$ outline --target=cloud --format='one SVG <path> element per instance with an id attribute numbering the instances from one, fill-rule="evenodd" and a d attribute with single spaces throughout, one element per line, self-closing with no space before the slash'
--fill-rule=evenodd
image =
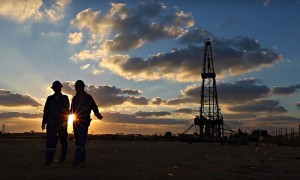
<path id="1" fill-rule="evenodd" d="M 70 33 L 68 36 L 68 44 L 72 45 L 76 45 L 82 43 L 84 37 L 82 32 L 78 32 L 80 33 Z"/>
<path id="2" fill-rule="evenodd" d="M 270 88 L 264 85 L 257 85 L 261 81 L 254 78 L 247 78 L 234 82 L 236 83 L 227 83 L 221 82 L 217 83 L 218 99 L 219 103 L 228 105 L 232 106 L 238 104 L 243 104 L 247 102 L 250 102 L 254 100 L 263 98 L 269 96 Z M 158 97 L 151 99 L 151 104 L 156 105 L 168 105 L 173 106 L 175 105 L 191 103 L 198 104 L 200 103 L 200 98 L 201 88 L 198 84 L 194 84 L 186 87 L 185 89 L 181 90 L 179 97 L 169 99 L 165 99 Z"/>
<path id="3" fill-rule="evenodd" d="M 24 95 L 17 93 L 12 93 L 11 91 L 3 89 L 0 89 L 0 106 L 14 107 L 23 106 L 27 106 L 38 107 L 43 105 L 34 98 L 29 95 Z"/>
<path id="4" fill-rule="evenodd" d="M 228 21 L 222 24 L 217 25 L 217 27 L 223 29 L 228 27 L 235 23 L 237 21 L 237 17 L 236 16 L 232 16 Z"/>
<path id="5" fill-rule="evenodd" d="M 296 105 L 297 108 L 300 109 L 300 102 L 297 102 Z"/>
<path id="6" fill-rule="evenodd" d="M 204 29 L 194 28 L 193 29 L 187 30 L 181 34 L 178 38 L 179 40 L 178 42 L 181 44 L 201 44 L 207 39 L 213 37 L 213 34 L 212 34 L 208 31 Z"/>
<path id="7" fill-rule="evenodd" d="M 87 64 L 80 67 L 81 70 L 85 70 L 89 68 L 90 66 L 90 64 Z"/>
<path id="8" fill-rule="evenodd" d="M 147 125 L 147 124 L 166 125 L 175 125 L 187 124 L 191 123 L 187 120 L 179 120 L 168 118 L 144 118 L 146 117 L 140 118 L 136 117 L 136 115 L 132 114 L 127 114 L 113 113 L 105 112 L 107 113 L 103 113 L 103 116 L 106 117 L 102 120 L 112 123 L 117 123 L 136 124 L 142 124 Z"/>
<path id="9" fill-rule="evenodd" d="M 271 0 L 264 0 L 263 6 L 264 5 L 265 7 L 269 6 Z"/>
<path id="10" fill-rule="evenodd" d="M 281 104 L 277 101 L 273 100 L 255 100 L 241 105 L 235 106 L 234 105 L 228 109 L 231 111 L 243 113 L 282 113 L 287 112 L 287 110 L 283 107 L 278 104 Z"/>
<path id="11" fill-rule="evenodd" d="M 128 102 L 130 102 L 135 105 L 148 105 L 148 99 L 144 97 L 140 97 L 128 96 L 127 99 Z"/>
<path id="12" fill-rule="evenodd" d="M 145 80 L 153 80 L 164 79 L 173 80 L 181 82 L 188 82 L 199 81 L 202 64 L 202 55 L 204 50 L 203 46 L 201 47 L 191 45 L 186 48 L 178 49 L 171 52 L 158 54 L 150 56 L 146 59 L 137 57 L 130 57 L 127 55 L 113 55 L 102 59 L 99 66 L 106 68 L 119 75 L 127 79 L 140 81 Z M 281 56 L 267 49 L 259 47 L 261 46 L 255 40 L 242 37 L 238 37 L 224 40 L 215 38 L 212 42 L 212 47 L 214 55 L 214 60 L 215 70 L 217 77 L 222 78 L 226 76 L 235 76 L 261 70 L 283 60 Z M 189 38 L 186 36 L 185 41 Z M 197 39 L 197 36 L 192 38 Z"/>
<path id="13" fill-rule="evenodd" d="M 121 89 L 114 86 L 103 85 L 103 86 L 88 85 L 87 84 L 85 89 L 87 93 L 91 94 L 99 107 L 109 107 L 117 105 L 121 105 L 126 102 L 128 102 L 134 105 L 147 105 L 148 103 L 148 99 L 142 96 L 140 96 L 142 92 L 141 90 L 133 89 Z M 69 82 L 63 82 L 63 92 L 69 94 L 73 95 L 75 93 L 74 84 L 75 83 Z"/>
<path id="14" fill-rule="evenodd" d="M 144 44 L 162 39 L 166 39 L 175 38 L 181 35 L 186 29 L 194 26 L 194 21 L 192 14 L 177 10 L 169 10 L 164 4 L 157 1 L 149 1 L 145 3 L 140 3 L 135 6 L 129 6 L 125 4 L 117 3 L 111 3 L 111 8 L 105 15 L 100 11 L 94 11 L 91 9 L 86 9 L 78 13 L 75 18 L 71 22 L 71 24 L 81 30 L 88 30 L 91 34 L 104 36 L 112 39 L 108 39 L 99 44 L 101 52 L 88 50 L 89 54 L 97 53 L 101 55 L 107 54 L 107 52 L 118 51 L 126 51 L 142 47 Z M 72 57 L 76 59 L 76 56 Z"/>
<path id="15" fill-rule="evenodd" d="M 42 20 L 57 21 L 63 18 L 64 16 L 63 12 L 65 7 L 72 2 L 70 1 L 72 0 L 55 0 L 48 4 L 44 4 L 42 0 L 20 0 L 16 1 L 6 0 L 1 0 L 0 3 L 0 15 L 18 22 L 31 21 L 40 21 Z"/>
<path id="16" fill-rule="evenodd" d="M 246 79 L 240 80 L 233 83 L 225 83 L 223 82 L 217 83 L 217 89 L 219 102 L 223 104 L 241 104 L 252 100 L 261 98 L 267 96 L 270 90 L 267 86 L 262 85 L 262 86 L 257 85 L 260 81 L 254 78 L 250 78 Z M 200 102 L 200 98 L 201 88 L 199 85 L 190 85 L 185 89 L 181 91 L 181 93 L 182 97 L 179 99 L 186 99 L 183 101 L 189 101 L 187 100 L 188 98 L 190 102 L 198 103 Z"/>
<path id="17" fill-rule="evenodd" d="M 163 102 L 165 101 L 163 99 L 159 97 L 156 97 L 151 100 L 151 104 L 155 105 L 159 105 Z"/>
<path id="18" fill-rule="evenodd" d="M 204 29 L 193 27 L 195 26 L 193 17 L 191 13 L 181 11 L 177 9 L 169 9 L 162 3 L 155 1 L 150 1 L 146 3 L 141 3 L 135 6 L 129 6 L 125 4 L 120 4 L 112 3 L 109 11 L 105 15 L 100 11 L 94 11 L 91 9 L 84 10 L 77 14 L 75 19 L 71 20 L 71 24 L 81 30 L 88 30 L 92 34 L 101 35 L 111 39 L 101 41 L 96 45 L 76 53 L 72 58 L 74 61 L 81 60 L 81 61 L 93 59 L 99 61 L 100 68 L 106 68 L 122 77 L 126 79 L 139 81 L 164 79 L 182 82 L 192 82 L 199 81 L 200 77 L 204 47 L 198 45 L 208 38 L 212 38 L 212 47 L 214 55 L 215 65 L 215 69 L 218 78 L 222 78 L 226 76 L 236 76 L 260 70 L 264 68 L 269 67 L 283 60 L 283 57 L 269 49 L 261 47 L 258 41 L 254 39 L 240 36 L 226 39 L 214 36 L 213 34 Z M 168 52 L 149 55 L 148 58 L 130 56 L 124 54 L 128 51 L 139 48 L 150 42 L 158 40 L 176 40 L 182 48 Z M 183 48 L 182 45 L 189 45 Z"/>
<path id="19" fill-rule="evenodd" d="M 57 38 L 62 36 L 64 34 L 60 32 L 48 31 L 50 32 L 42 32 L 39 34 L 43 37 L 52 37 Z"/>
<path id="20" fill-rule="evenodd" d="M 28 119 L 33 118 L 42 118 L 42 113 L 28 113 L 12 112 L 0 112 L 0 120 L 5 120 L 9 119 L 22 118 Z"/>
<path id="21" fill-rule="evenodd" d="M 187 49 L 176 50 L 170 53 L 161 53 L 150 57 L 146 59 L 130 57 L 126 55 L 113 55 L 109 57 L 103 59 L 100 65 L 125 78 L 128 79 L 140 81 L 147 80 L 152 80 L 167 79 L 185 82 L 186 81 L 199 80 L 201 70 L 201 66 L 202 62 L 198 60 L 200 59 L 199 48 L 195 47 L 191 47 Z"/>
<path id="22" fill-rule="evenodd" d="M 259 99 L 267 96 L 270 90 L 268 86 L 262 85 L 261 86 L 256 84 L 259 81 L 256 79 L 243 79 L 245 80 L 238 81 L 233 84 L 231 83 L 221 83 L 217 85 L 218 92 L 219 102 L 227 104 L 239 104 L 256 99 Z"/>
<path id="23" fill-rule="evenodd" d="M 299 88 L 300 90 L 300 84 L 296 84 L 298 85 L 292 85 L 287 87 L 277 86 L 276 86 L 271 89 L 271 93 L 275 95 L 289 95 L 295 93 Z"/>
<path id="24" fill-rule="evenodd" d="M 181 109 L 176 109 L 174 112 L 182 114 L 191 114 L 195 111 L 193 109 L 185 108 L 179 108 Z"/>
<path id="25" fill-rule="evenodd" d="M 300 118 L 295 117 L 291 116 L 283 116 L 285 115 L 277 116 L 269 115 L 267 116 L 256 118 L 256 121 L 265 122 L 271 122 L 275 124 L 281 124 L 292 123 L 296 123 L 294 122 L 298 123 L 300 122 Z"/>
<path id="26" fill-rule="evenodd" d="M 134 115 L 137 117 L 145 117 L 158 116 L 162 116 L 171 115 L 171 113 L 166 111 L 158 111 L 146 112 L 142 111 L 138 111 L 133 114 Z"/>

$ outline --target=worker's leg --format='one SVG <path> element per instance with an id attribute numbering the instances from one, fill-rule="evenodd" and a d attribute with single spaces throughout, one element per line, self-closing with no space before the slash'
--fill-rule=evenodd
<path id="1" fill-rule="evenodd" d="M 68 137 L 67 126 L 63 126 L 59 128 L 58 131 L 58 137 L 61 144 L 61 153 L 60 160 L 58 161 L 63 162 L 64 162 L 67 152 L 68 148 Z"/>
<path id="2" fill-rule="evenodd" d="M 45 165 L 50 165 L 52 162 L 54 157 L 57 141 L 58 140 L 57 133 L 57 129 L 51 125 L 47 125 L 46 140 L 46 146 L 45 161 Z"/>
<path id="3" fill-rule="evenodd" d="M 74 130 L 74 134 L 76 133 L 75 137 L 76 136 L 77 137 L 76 142 L 76 149 L 74 163 L 80 163 L 85 162 L 86 153 L 85 144 L 86 146 L 86 141 L 87 137 L 88 127 L 85 126 L 81 124 L 77 123 L 75 124 L 74 122 L 73 126 Z"/>

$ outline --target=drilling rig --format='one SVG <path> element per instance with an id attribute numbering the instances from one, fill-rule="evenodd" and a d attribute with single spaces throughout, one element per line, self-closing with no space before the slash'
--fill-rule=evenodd
<path id="1" fill-rule="evenodd" d="M 201 76 L 202 79 L 200 97 L 200 105 L 199 114 L 194 119 L 194 124 L 187 129 L 184 133 L 188 132 L 194 125 L 198 135 L 202 136 L 213 137 L 223 137 L 224 131 L 223 125 L 224 125 L 223 119 L 218 102 L 218 99 L 216 83 L 216 74 L 214 70 L 213 54 L 212 53 L 211 40 L 207 39 L 204 43 L 205 46 L 204 51 L 204 55 L 202 71 Z"/>

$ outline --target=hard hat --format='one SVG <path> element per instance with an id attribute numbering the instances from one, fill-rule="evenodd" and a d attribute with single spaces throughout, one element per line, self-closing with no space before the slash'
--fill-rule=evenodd
<path id="1" fill-rule="evenodd" d="M 75 86 L 81 87 L 85 87 L 85 83 L 81 80 L 77 80 L 75 83 Z"/>
<path id="2" fill-rule="evenodd" d="M 51 88 L 62 87 L 63 87 L 61 83 L 58 81 L 54 81 Z"/>

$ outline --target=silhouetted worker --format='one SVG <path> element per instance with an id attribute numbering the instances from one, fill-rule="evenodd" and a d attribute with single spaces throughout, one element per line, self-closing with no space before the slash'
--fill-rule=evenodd
<path id="1" fill-rule="evenodd" d="M 81 80 L 77 80 L 75 84 L 76 94 L 73 98 L 72 100 L 71 107 L 71 113 L 75 115 L 75 118 L 73 122 L 73 127 L 76 145 L 75 157 L 73 163 L 75 166 L 76 164 L 85 162 L 86 156 L 86 151 L 85 147 L 87 138 L 88 130 L 91 121 L 90 114 L 92 109 L 95 115 L 98 119 L 102 119 L 103 117 L 100 113 L 96 104 L 92 96 L 88 94 L 84 91 L 85 83 Z"/>
<path id="2" fill-rule="evenodd" d="M 46 129 L 46 146 L 45 161 L 44 165 L 48 166 L 52 164 L 55 152 L 58 138 L 61 144 L 61 155 L 59 160 L 61 163 L 65 161 L 66 156 L 68 147 L 68 134 L 67 130 L 68 122 L 68 118 L 70 105 L 68 96 L 62 94 L 61 92 L 62 84 L 58 81 L 54 81 L 51 87 L 55 93 L 48 97 L 45 104 L 43 117 L 42 124 L 42 130 Z"/>

